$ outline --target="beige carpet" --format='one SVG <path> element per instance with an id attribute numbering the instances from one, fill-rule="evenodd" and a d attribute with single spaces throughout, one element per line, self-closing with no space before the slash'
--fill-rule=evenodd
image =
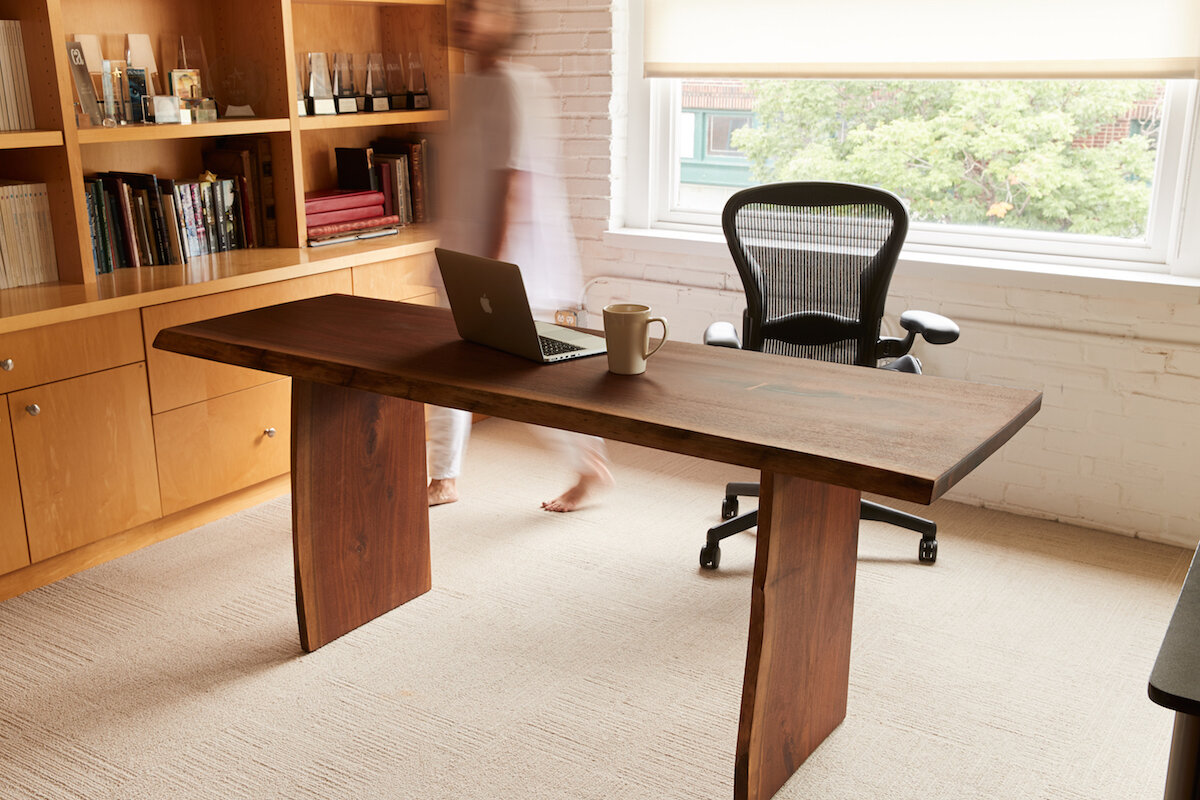
<path id="1" fill-rule="evenodd" d="M 540 512 L 536 505 L 565 486 L 560 469 L 518 425 L 491 420 L 478 425 L 462 483 L 465 501 L 433 510 L 434 591 L 311 655 L 298 651 L 286 497 L 0 604 L 0 794 L 1 798 L 402 798 L 416 800 L 573 798 L 701 799 L 730 797 L 754 540 L 748 533 L 726 543 L 720 572 L 700 572 L 696 557 L 730 468 L 627 446 L 612 448 L 619 484 L 603 504 L 568 516 Z M 1161 797 L 1172 715 L 1146 699 L 1146 681 L 1190 554 L 1173 548 L 949 504 L 937 504 L 942 552 L 935 567 L 917 565 L 915 534 L 864 522 L 861 538 L 848 719 L 778 794 L 778 798 L 1045 798 L 1126 800 Z"/>

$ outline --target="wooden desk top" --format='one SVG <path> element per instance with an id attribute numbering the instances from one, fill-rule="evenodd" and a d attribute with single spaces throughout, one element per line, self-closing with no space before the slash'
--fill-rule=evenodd
<path id="1" fill-rule="evenodd" d="M 334 294 L 162 330 L 154 342 L 157 348 L 299 378 L 561 428 L 698 457 L 792 475 L 922 503 L 931 503 L 1001 446 L 1039 410 L 1039 392 L 668 341 L 651 360 L 644 376 L 619 376 L 608 373 L 604 355 L 543 366 L 459 339 L 448 310 Z"/>

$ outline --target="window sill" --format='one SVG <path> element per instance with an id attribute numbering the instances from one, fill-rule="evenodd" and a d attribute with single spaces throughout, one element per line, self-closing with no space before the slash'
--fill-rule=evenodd
<path id="1" fill-rule="evenodd" d="M 1177 276 L 1143 270 L 1057 264 L 1052 261 L 1026 261 L 973 255 L 923 251 L 919 246 L 905 246 L 897 270 L 898 275 L 936 280 L 985 284 L 991 286 L 1013 286 L 1027 289 L 1152 302 L 1165 302 L 1191 304 L 1200 303 L 1200 277 Z M 728 260 L 729 256 L 723 236 L 718 233 L 665 229 L 619 228 L 604 232 L 604 244 L 618 249 L 686 255 Z M 733 271 L 731 264 L 727 269 L 712 269 L 721 272 Z M 705 269 L 705 265 L 697 264 L 692 269 Z"/>

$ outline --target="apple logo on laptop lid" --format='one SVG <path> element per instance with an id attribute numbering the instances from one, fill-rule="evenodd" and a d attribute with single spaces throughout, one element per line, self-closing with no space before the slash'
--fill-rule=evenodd
<path id="1" fill-rule="evenodd" d="M 490 301 L 485 292 L 480 298 L 480 304 L 482 308 L 485 313 L 489 314 L 494 313 Z"/>

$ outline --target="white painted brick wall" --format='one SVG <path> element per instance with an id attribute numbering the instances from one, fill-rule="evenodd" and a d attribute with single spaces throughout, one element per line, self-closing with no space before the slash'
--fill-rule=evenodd
<path id="1" fill-rule="evenodd" d="M 951 491 L 951 499 L 1192 547 L 1200 541 L 1200 340 L 1200 291 L 1112 291 L 1092 281 L 957 278 L 901 266 L 893 282 L 888 326 L 896 334 L 895 316 L 906 308 L 924 308 L 952 316 L 964 328 L 960 342 L 941 348 L 918 348 L 928 372 L 949 377 L 1040 389 L 1044 394 L 1043 411 L 1005 447 Z M 611 220 L 622 220 L 627 106 L 623 91 L 627 66 L 620 49 L 629 25 L 623 4 L 586 0 L 523 0 L 525 29 L 515 58 L 542 69 L 558 92 L 565 136 L 565 167 L 575 228 L 588 282 L 584 310 L 594 315 L 606 303 L 624 299 L 647 302 L 670 318 L 673 338 L 697 340 L 709 322 L 723 318 L 740 325 L 742 302 L 739 279 L 725 256 L 681 253 L 604 241 Z"/>

